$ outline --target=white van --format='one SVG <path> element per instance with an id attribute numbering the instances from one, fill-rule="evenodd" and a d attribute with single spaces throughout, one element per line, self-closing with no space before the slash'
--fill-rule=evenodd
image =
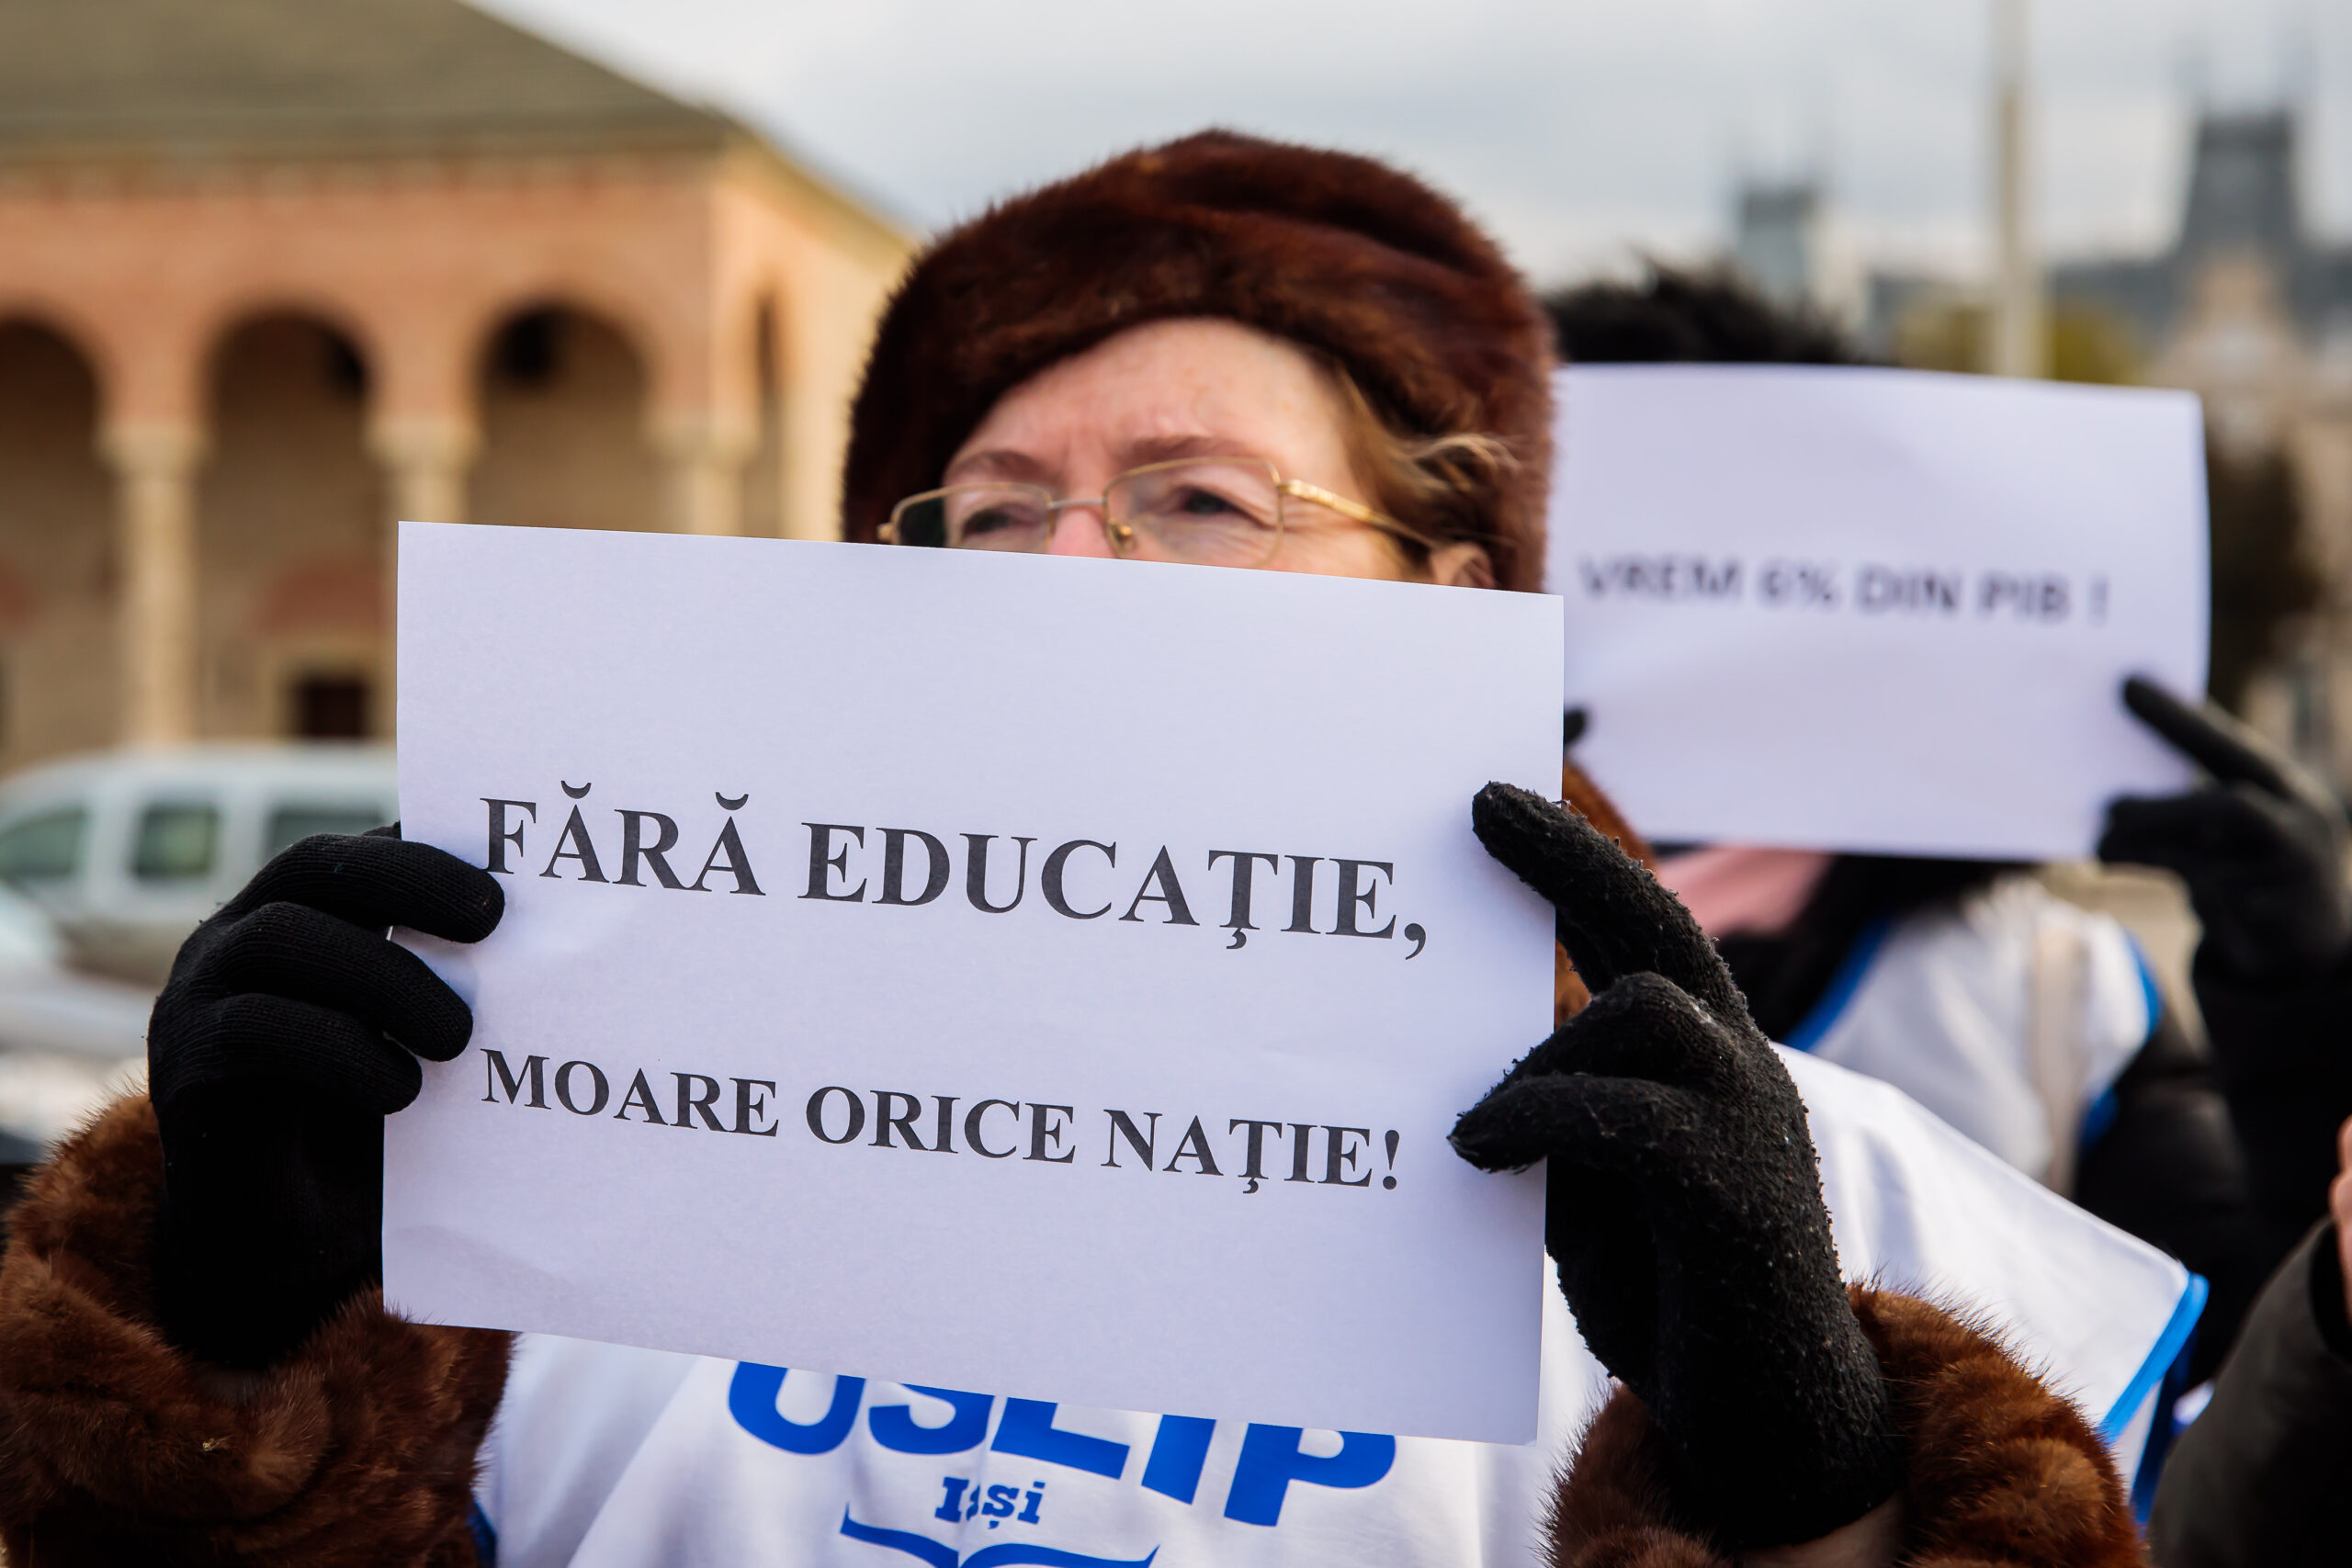
<path id="1" fill-rule="evenodd" d="M 103 973 L 159 985 L 187 933 L 241 887 L 269 857 L 311 832 L 361 832 L 397 818 L 394 755 L 390 748 L 338 743 L 257 742 L 209 744 L 95 753 L 33 767 L 0 781 L 0 879 L 28 896 L 55 920 L 79 964 Z"/>

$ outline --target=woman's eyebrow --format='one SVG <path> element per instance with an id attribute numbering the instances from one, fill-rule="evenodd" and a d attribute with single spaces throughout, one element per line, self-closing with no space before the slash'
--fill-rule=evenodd
<path id="1" fill-rule="evenodd" d="M 949 466 L 943 479 L 944 483 L 967 482 L 974 478 L 1035 482 L 1049 477 L 1046 464 L 1030 455 L 1016 449 L 985 449 L 960 457 Z"/>

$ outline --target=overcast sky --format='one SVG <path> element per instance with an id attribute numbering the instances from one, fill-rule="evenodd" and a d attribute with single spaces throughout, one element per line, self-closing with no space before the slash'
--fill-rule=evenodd
<path id="1" fill-rule="evenodd" d="M 491 7 L 668 89 L 731 109 L 920 229 L 952 220 L 991 198 L 1125 147 L 1215 123 L 1370 152 L 1413 166 L 1464 199 L 1541 281 L 1626 264 L 1636 253 L 1700 255 L 1724 241 L 1730 192 L 1741 173 L 1825 172 L 1841 219 L 1864 254 L 1882 262 L 1971 267 L 1984 247 L 1986 0 L 1187 0 L 1182 7 L 1078 0 L 486 0 Z M 2303 181 L 2308 211 L 2326 231 L 2352 237 L 2352 6 L 2336 0 L 2034 0 L 2040 226 L 2053 254 L 2147 248 L 2163 243 L 2176 219 L 2193 104 L 2304 103 Z"/>

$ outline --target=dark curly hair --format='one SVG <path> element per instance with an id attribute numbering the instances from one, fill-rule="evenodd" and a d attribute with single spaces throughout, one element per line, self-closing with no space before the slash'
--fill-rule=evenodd
<path id="1" fill-rule="evenodd" d="M 1871 362 L 1837 324 L 1815 311 L 1777 307 L 1736 275 L 1724 270 L 1691 271 L 1653 265 L 1645 283 L 1598 282 L 1551 291 L 1540 300 L 1554 326 L 1559 356 L 1566 363 L 1659 363 L 1668 362 L 1822 365 L 1859 365 Z"/>

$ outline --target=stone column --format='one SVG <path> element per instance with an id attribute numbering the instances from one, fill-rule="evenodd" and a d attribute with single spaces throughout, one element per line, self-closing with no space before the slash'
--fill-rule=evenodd
<path id="1" fill-rule="evenodd" d="M 399 524 L 403 521 L 459 524 L 467 521 L 467 478 L 481 448 L 480 431 L 472 421 L 459 416 L 391 415 L 379 419 L 369 430 L 369 448 L 385 471 L 389 513 L 385 520 L 380 558 L 382 634 L 379 645 L 379 680 L 385 715 L 395 713 L 397 705 L 397 660 L 396 656 Z"/>
<path id="2" fill-rule="evenodd" d="M 388 643 L 393 629 L 397 577 L 398 524 L 401 521 L 461 523 L 467 520 L 467 475 L 480 449 L 479 431 L 469 421 L 452 417 L 391 417 L 379 421 L 369 431 L 369 448 L 385 469 L 390 514 L 385 520 L 381 561 L 385 634 Z"/>
<path id="3" fill-rule="evenodd" d="M 701 411 L 658 412 L 650 423 L 649 435 L 664 466 L 663 524 L 672 532 L 731 536 L 741 532 L 742 467 L 758 445 L 753 420 Z"/>
<path id="4" fill-rule="evenodd" d="M 188 740 L 196 734 L 198 594 L 194 476 L 206 443 L 195 424 L 166 421 L 141 421 L 113 425 L 101 436 L 101 453 L 117 476 L 120 553 L 119 649 L 122 688 L 121 737 L 133 745 Z"/>
<path id="5" fill-rule="evenodd" d="M 471 422 L 458 418 L 397 417 L 379 421 L 370 433 L 370 448 L 386 471 L 392 522 L 406 520 L 453 523 L 466 522 L 468 474 L 480 448 L 480 434 Z"/>

